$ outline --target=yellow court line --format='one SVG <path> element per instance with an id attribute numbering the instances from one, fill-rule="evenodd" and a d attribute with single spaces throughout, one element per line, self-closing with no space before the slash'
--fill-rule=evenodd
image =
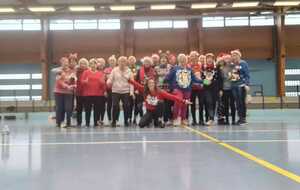
<path id="1" fill-rule="evenodd" d="M 288 178 L 298 183 L 300 183 L 300 176 L 295 174 L 291 172 L 281 168 L 269 162 L 259 158 L 236 147 L 229 144 L 223 142 L 205 133 L 187 126 L 182 126 L 192 132 L 196 133 L 198 135 L 210 140 L 215 143 L 221 146 L 238 154 L 260 165 L 270 170 Z"/>

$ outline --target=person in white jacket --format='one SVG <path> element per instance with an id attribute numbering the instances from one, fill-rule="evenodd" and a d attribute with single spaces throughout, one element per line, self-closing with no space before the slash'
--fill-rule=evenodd
<path id="1" fill-rule="evenodd" d="M 113 106 L 112 117 L 113 115 L 112 122 L 112 127 L 116 127 L 116 122 L 118 119 L 118 114 L 120 107 L 120 101 L 122 101 L 123 108 L 124 114 L 124 124 L 127 128 L 128 124 L 129 110 L 129 100 L 130 96 L 134 96 L 134 91 L 133 86 L 127 81 L 129 80 L 125 79 L 130 77 L 132 73 L 130 69 L 128 68 L 127 63 L 127 57 L 123 56 L 122 56 L 118 58 L 118 66 L 113 69 L 107 81 L 107 85 L 112 88 L 112 102 Z"/>

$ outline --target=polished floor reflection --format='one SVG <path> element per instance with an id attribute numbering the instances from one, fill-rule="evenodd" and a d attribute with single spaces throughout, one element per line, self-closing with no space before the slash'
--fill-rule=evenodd
<path id="1" fill-rule="evenodd" d="M 148 128 L 144 129 L 134 128 L 104 128 L 88 129 L 84 128 L 60 129 L 53 127 L 51 122 L 48 122 L 48 113 L 35 113 L 29 115 L 29 120 L 1 121 L 1 127 L 8 124 L 10 131 L 10 136 L 0 136 L 0 190 L 47 190 L 70 189 L 75 190 L 88 189 L 131 190 L 192 190 L 196 189 L 207 190 L 225 190 L 229 189 L 248 190 L 265 190 L 269 189 L 276 190 L 300 190 L 300 184 L 284 176 L 267 169 L 184 128 L 172 128 L 158 129 Z M 300 110 L 250 110 L 249 115 L 249 126 L 215 126 L 210 128 L 204 127 L 194 127 L 198 130 L 278 166 L 300 176 L 300 116 Z"/>

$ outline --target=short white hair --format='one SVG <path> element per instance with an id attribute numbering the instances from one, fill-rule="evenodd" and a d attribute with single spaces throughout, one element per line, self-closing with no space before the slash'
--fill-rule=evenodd
<path id="1" fill-rule="evenodd" d="M 151 57 L 147 56 L 143 58 L 142 61 L 144 65 L 145 61 L 147 61 L 151 63 L 149 64 L 153 64 L 153 61 Z"/>

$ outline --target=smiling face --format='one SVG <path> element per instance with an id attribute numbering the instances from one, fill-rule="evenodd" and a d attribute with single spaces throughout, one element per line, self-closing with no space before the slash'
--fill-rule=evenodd
<path id="1" fill-rule="evenodd" d="M 69 67 L 69 59 L 65 57 L 62 57 L 60 60 L 61 67 L 64 69 L 70 68 Z"/>
<path id="2" fill-rule="evenodd" d="M 147 83 L 148 87 L 151 93 L 152 92 L 155 90 L 155 81 L 153 79 L 149 79 Z"/>
<path id="3" fill-rule="evenodd" d="M 178 57 L 178 61 L 179 65 L 185 67 L 187 64 L 187 57 L 183 54 L 179 54 Z"/>
<path id="4" fill-rule="evenodd" d="M 79 65 L 80 69 L 84 70 L 88 68 L 88 60 L 84 58 L 83 58 L 79 60 Z"/>
<path id="5" fill-rule="evenodd" d="M 122 56 L 118 58 L 118 65 L 120 69 L 124 69 L 127 65 L 128 63 L 127 58 L 128 57 Z"/>
<path id="6" fill-rule="evenodd" d="M 198 63 L 198 53 L 195 51 L 193 51 L 191 52 L 189 57 L 191 62 L 195 64 Z"/>
<path id="7" fill-rule="evenodd" d="M 232 53 L 231 55 L 232 61 L 236 64 L 238 64 L 239 63 L 241 58 L 240 55 L 239 55 L 236 53 Z"/>
<path id="8" fill-rule="evenodd" d="M 161 57 L 160 62 L 160 64 L 164 64 L 163 65 L 168 63 L 168 61 L 167 57 Z"/>
<path id="9" fill-rule="evenodd" d="M 117 62 L 116 58 L 113 56 L 111 56 L 108 60 L 108 62 L 110 66 L 111 67 L 115 67 Z"/>

